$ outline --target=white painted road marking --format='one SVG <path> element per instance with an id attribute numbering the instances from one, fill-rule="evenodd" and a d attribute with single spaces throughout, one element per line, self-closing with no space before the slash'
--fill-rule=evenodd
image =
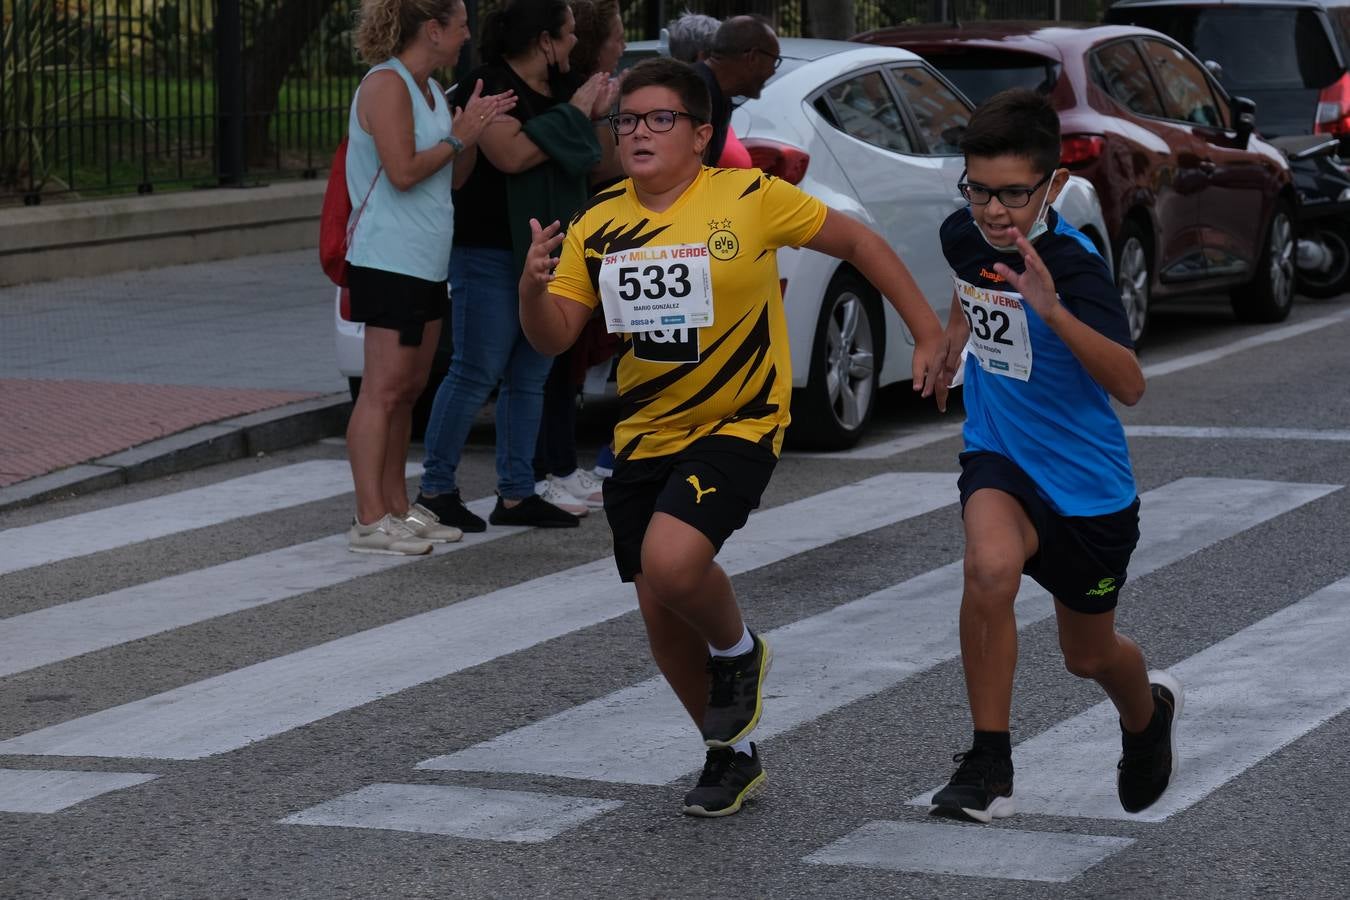
<path id="1" fill-rule="evenodd" d="M 345 533 L 84 599 L 0 620 L 0 677 L 232 613 L 271 603 L 427 558 L 348 553 Z M 435 555 L 454 552 L 527 530 L 521 527 L 493 527 L 486 532 L 466 534 L 461 542 L 434 546 Z M 469 502 L 468 508 L 485 517 L 496 501 L 492 497 Z"/>
<path id="2" fill-rule="evenodd" d="M 1350 645 L 1350 577 L 1330 585 L 1168 668 L 1182 683 L 1186 701 L 1177 734 L 1182 767 L 1170 789 L 1150 808 L 1137 816 L 1123 812 L 1115 793 L 1115 763 L 1120 753 L 1120 733 L 1115 712 L 1106 701 L 1020 744 L 1014 751 L 1016 808 L 1021 812 L 1104 819 L 1160 821 L 1186 809 L 1290 743 L 1350 708 L 1350 666 L 1346 666 L 1346 647 Z"/>
<path id="3" fill-rule="evenodd" d="M 239 518 L 324 499 L 353 491 L 351 471 L 347 461 L 315 460 L 256 473 L 197 488 L 27 526 L 0 531 L 0 575 L 222 523 Z M 408 465 L 408 476 L 421 472 L 421 465 Z"/>
<path id="4" fill-rule="evenodd" d="M 0 812 L 50 814 L 103 794 L 148 782 L 160 776 L 152 774 L 55 770 L 34 770 L 0 769 Z"/>
<path id="5" fill-rule="evenodd" d="M 876 694 L 959 653 L 957 612 L 961 596 L 962 564 L 958 561 L 876 593 L 766 633 L 776 655 L 764 718 L 755 735 L 762 740 L 813 720 L 854 701 Z M 688 774 L 701 759 L 700 740 L 664 680 L 653 678 L 468 748 L 419 763 L 419 769 L 527 773 L 622 783 L 663 785 Z M 1185 478 L 1146 493 L 1141 506 L 1141 540 L 1129 569 L 1137 578 L 1333 491 L 1339 486 L 1230 479 Z M 1017 606 L 1021 628 L 1053 614 L 1053 603 L 1044 591 L 1025 578 Z"/>
<path id="6" fill-rule="evenodd" d="M 887 458 L 896 454 L 930 445 L 949 438 L 959 436 L 962 432 L 962 424 L 942 424 L 903 433 L 895 437 L 874 443 L 865 444 L 848 450 L 829 452 L 808 452 L 790 451 L 784 454 L 791 457 L 837 459 L 878 459 Z"/>
<path id="7" fill-rule="evenodd" d="M 1142 367 L 1145 378 L 1158 377 L 1209 363 L 1252 348 L 1278 342 L 1350 320 L 1350 308 L 1337 313 L 1265 331 L 1249 337 L 1229 342 L 1212 349 L 1185 355 Z"/>
<path id="8" fill-rule="evenodd" d="M 1257 440 L 1350 442 L 1350 430 L 1281 428 L 1275 427 L 1198 427 L 1133 425 L 1125 428 L 1128 437 L 1151 437 L 1193 439 L 1218 439 L 1222 440 L 1237 439 Z"/>
<path id="9" fill-rule="evenodd" d="M 611 559 L 606 558 L 132 702 L 0 742 L 0 754 L 196 759 L 233 750 L 395 693 L 635 610 L 632 587 L 618 582 Z M 952 474 L 886 474 L 754 514 L 745 528 L 727 543 L 718 559 L 730 575 L 748 571 L 956 503 L 956 486 Z"/>
<path id="10" fill-rule="evenodd" d="M 803 862 L 826 865 L 841 865 L 893 871 L 1065 883 L 1115 853 L 1134 843 L 1132 839 L 1104 836 L 1035 832 L 1005 828 L 940 824 L 873 821 L 804 858 Z"/>
<path id="11" fill-rule="evenodd" d="M 395 784 L 374 784 L 280 820 L 282 824 L 382 829 L 505 842 L 536 843 L 545 841 L 623 804 L 619 801 L 455 786 Z"/>

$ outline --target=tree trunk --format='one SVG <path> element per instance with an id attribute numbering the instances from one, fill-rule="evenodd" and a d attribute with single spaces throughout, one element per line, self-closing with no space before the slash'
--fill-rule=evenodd
<path id="1" fill-rule="evenodd" d="M 809 0 L 808 11 L 810 28 L 814 37 L 829 39 L 849 39 L 855 32 L 855 9 L 854 0 Z"/>
<path id="2" fill-rule="evenodd" d="M 276 0 L 269 14 L 262 15 L 252 32 L 253 41 L 243 52 L 244 93 L 247 118 L 245 126 L 245 146 L 249 166 L 266 167 L 274 150 L 268 140 L 268 131 L 271 118 L 276 109 L 280 89 L 286 77 L 298 59 L 303 48 L 333 4 L 332 0 Z"/>

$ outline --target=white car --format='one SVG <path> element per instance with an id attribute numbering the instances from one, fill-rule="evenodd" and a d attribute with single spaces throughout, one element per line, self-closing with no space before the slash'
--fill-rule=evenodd
<path id="1" fill-rule="evenodd" d="M 956 187 L 964 166 L 957 144 L 971 112 L 971 103 L 918 56 L 906 50 L 844 41 L 782 39 L 783 64 L 758 99 L 745 101 L 733 113 L 732 126 L 760 168 L 795 184 L 840 211 L 853 216 L 883 234 L 906 263 L 940 319 L 945 322 L 952 293 L 951 274 L 939 247 L 938 225 L 964 203 Z M 867 429 L 879 387 L 910 378 L 913 338 L 889 304 L 847 263 L 810 250 L 784 249 L 777 252 L 792 351 L 794 397 L 791 436 L 795 444 L 838 450 L 854 445 Z M 1111 256 L 1098 198 L 1088 181 L 1073 176 L 1055 204 L 1061 215 L 1092 240 L 1109 264 Z M 351 379 L 360 375 L 359 327 L 338 318 L 339 368 Z M 630 61 L 662 52 L 657 41 L 630 43 L 625 57 Z"/>

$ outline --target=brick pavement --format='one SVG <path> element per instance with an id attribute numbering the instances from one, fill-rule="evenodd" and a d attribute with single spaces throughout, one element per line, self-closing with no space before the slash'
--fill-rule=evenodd
<path id="1" fill-rule="evenodd" d="M 44 380 L 0 379 L 0 429 L 0 487 L 145 443 L 199 425 L 319 396 L 308 392 Z"/>

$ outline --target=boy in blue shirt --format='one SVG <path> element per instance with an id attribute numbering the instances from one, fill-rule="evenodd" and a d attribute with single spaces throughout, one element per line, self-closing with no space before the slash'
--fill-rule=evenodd
<path id="1" fill-rule="evenodd" d="M 1112 397 L 1129 406 L 1139 402 L 1145 387 L 1117 287 L 1093 245 L 1049 207 L 1069 176 L 1060 166 L 1059 117 L 1046 98 L 1031 91 L 1013 90 L 997 94 L 976 110 L 960 143 L 968 168 L 959 189 L 970 204 L 941 225 L 941 242 L 956 283 L 945 348 L 936 362 L 944 386 L 964 375 L 965 427 L 960 488 L 966 544 L 959 641 L 975 733 L 971 749 L 954 757 L 960 768 L 933 798 L 934 812 L 983 822 L 1013 814 L 1009 722 L 1017 643 L 1014 603 L 1023 572 L 1053 594 L 1062 651 L 1070 673 L 1099 682 L 1119 712 L 1123 749 L 1116 778 L 1123 809 L 1137 813 L 1159 799 L 1176 768 L 1175 725 L 1183 700 L 1179 683 L 1166 672 L 1149 672 L 1139 647 L 1114 629 L 1114 609 L 1138 535 L 1138 499 L 1122 425 L 1110 404 Z"/>

